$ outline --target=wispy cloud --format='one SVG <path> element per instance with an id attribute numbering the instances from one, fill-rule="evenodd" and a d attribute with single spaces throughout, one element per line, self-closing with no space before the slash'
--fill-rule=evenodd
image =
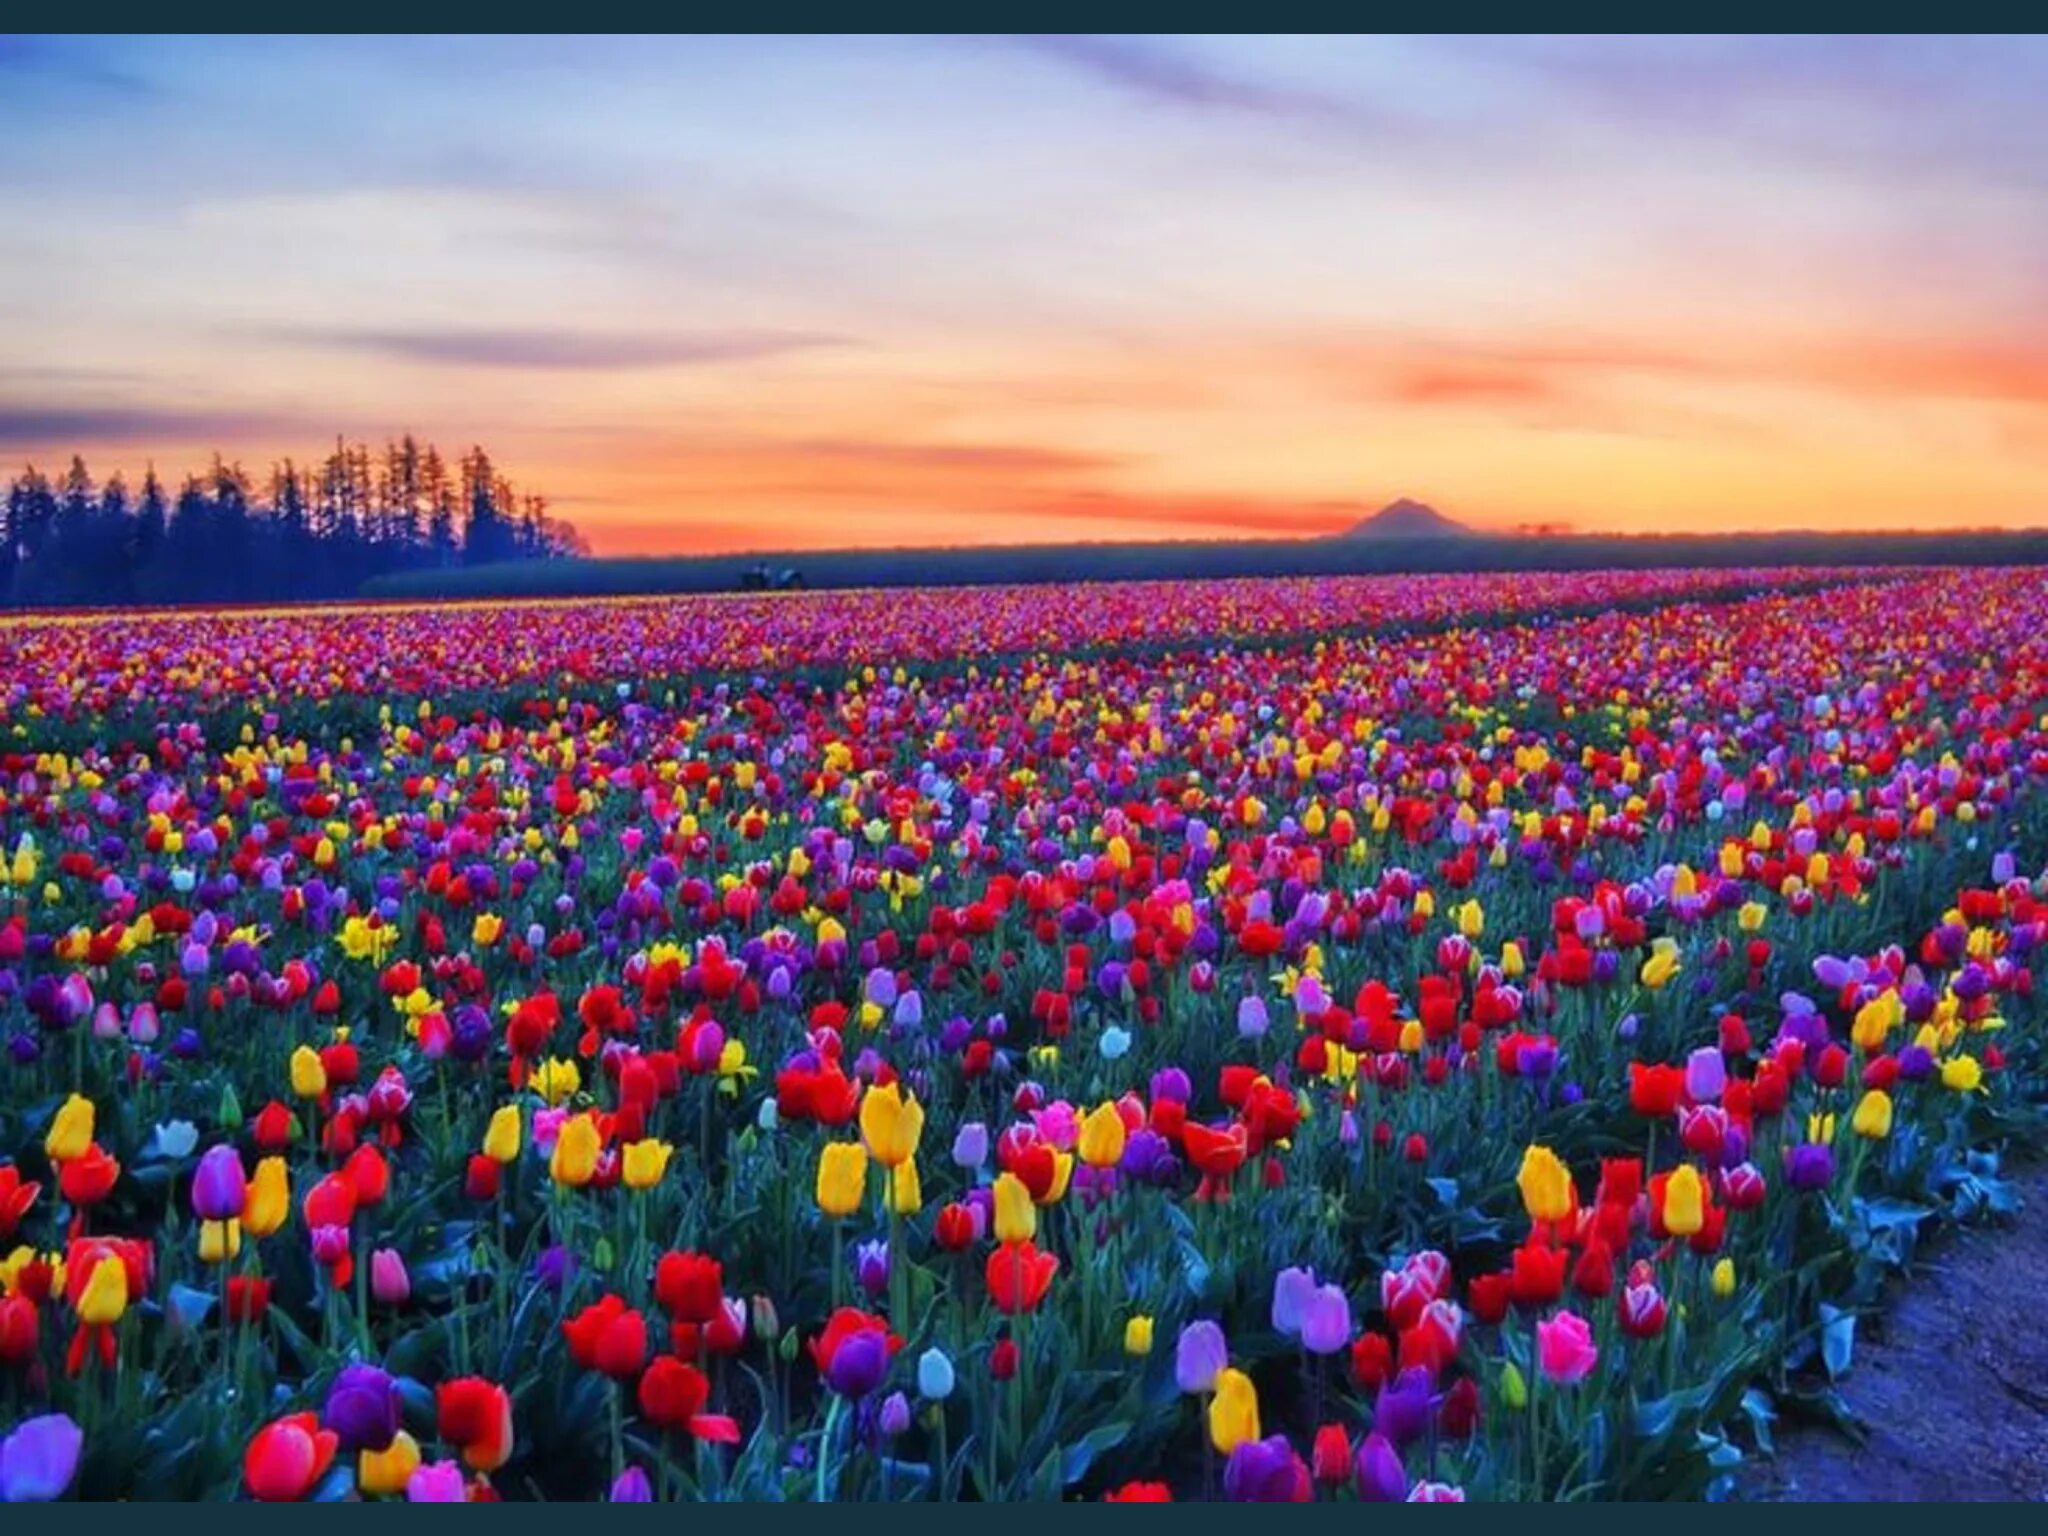
<path id="1" fill-rule="evenodd" d="M 1712 339 L 1644 341 L 1592 335 L 1576 338 L 1507 338 L 1494 342 L 1415 334 L 1308 344 L 1302 351 L 1311 371 L 1360 396 L 1416 405 L 1475 405 L 1568 399 L 1599 383 L 1654 376 L 1680 382 L 1784 386 L 1868 399 L 1941 399 L 2032 404 L 2048 402 L 2048 345 L 2027 341 L 1984 341 L 1867 336 L 1784 338 L 1767 348 Z"/>
<path id="2" fill-rule="evenodd" d="M 218 441 L 230 448 L 237 439 L 286 430 L 303 430 L 304 423 L 276 412 L 229 409 L 188 409 L 118 405 L 48 406 L 0 402 L 0 446 L 43 452 L 85 451 L 99 445 L 123 445 L 157 440 L 187 442 Z"/>
<path id="3" fill-rule="evenodd" d="M 1260 81 L 1246 74 L 1218 70 L 1169 46 L 1150 41 L 1085 35 L 1029 35 L 1016 40 L 1030 50 L 1133 93 L 1186 108 L 1285 119 L 1353 134 L 1378 135 L 1390 125 L 1386 116 L 1359 103 L 1306 88 Z"/>
<path id="4" fill-rule="evenodd" d="M 90 45 L 80 47 L 60 38 L 0 35 L 0 74 L 74 88 L 81 86 L 131 96 L 149 95 L 157 89 L 152 81 L 109 61 L 98 49 Z"/>
<path id="5" fill-rule="evenodd" d="M 823 333 L 771 330 L 741 330 L 635 335 L 540 329 L 372 328 L 289 333 L 325 345 L 419 363 L 466 367 L 560 371 L 630 370 L 747 362 L 816 349 L 852 345 L 849 338 Z"/>
<path id="6" fill-rule="evenodd" d="M 906 469 L 956 470 L 1019 475 L 1052 474 L 1112 468 L 1126 461 L 1121 456 L 1030 445 L 909 443 L 842 439 L 801 441 L 788 446 L 791 457 L 871 464 Z"/>

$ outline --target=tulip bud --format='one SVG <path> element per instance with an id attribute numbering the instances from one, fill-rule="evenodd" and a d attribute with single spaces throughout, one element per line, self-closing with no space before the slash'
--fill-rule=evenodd
<path id="1" fill-rule="evenodd" d="M 950 1360 L 942 1350 L 935 1347 L 929 1349 L 919 1358 L 917 1372 L 918 1390 L 922 1396 L 933 1401 L 942 1401 L 950 1396 L 955 1386 L 955 1371 Z"/>
<path id="2" fill-rule="evenodd" d="M 1510 1361 L 1505 1364 L 1501 1373 L 1500 1384 L 1502 1403 L 1511 1411 L 1519 1411 L 1527 1406 L 1528 1394 L 1525 1379 L 1514 1362 Z"/>
<path id="3" fill-rule="evenodd" d="M 389 1306 L 403 1305 L 410 1297 L 410 1278 L 401 1255 L 394 1249 L 380 1248 L 373 1251 L 371 1258 L 371 1288 L 374 1298 L 381 1304 Z"/>

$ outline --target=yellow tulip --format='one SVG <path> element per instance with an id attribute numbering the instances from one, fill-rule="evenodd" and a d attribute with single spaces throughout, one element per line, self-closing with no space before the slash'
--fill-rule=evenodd
<path id="1" fill-rule="evenodd" d="M 1736 1285 L 1736 1270 L 1732 1259 L 1723 1256 L 1714 1266 L 1711 1273 L 1711 1287 L 1713 1295 L 1724 1300 L 1733 1295 Z"/>
<path id="2" fill-rule="evenodd" d="M 422 1453 L 416 1439 L 401 1429 L 388 1448 L 382 1451 L 363 1450 L 359 1456 L 357 1482 L 360 1492 L 372 1496 L 387 1496 L 403 1493 L 412 1473 L 421 1465 Z"/>
<path id="3" fill-rule="evenodd" d="M 1255 1386 L 1245 1372 L 1226 1366 L 1216 1375 L 1213 1395 L 1208 1410 L 1208 1425 L 1211 1442 L 1218 1453 L 1227 1456 L 1240 1445 L 1260 1438 L 1259 1406 Z"/>
<path id="4" fill-rule="evenodd" d="M 1688 1162 L 1673 1170 L 1665 1185 L 1662 1219 L 1667 1232 L 1676 1237 L 1689 1237 L 1700 1231 L 1704 1224 L 1704 1186 L 1698 1171 Z"/>
<path id="5" fill-rule="evenodd" d="M 822 1148 L 816 1184 L 816 1202 L 825 1214 L 838 1218 L 849 1216 L 859 1209 L 865 1192 L 869 1161 L 867 1149 L 859 1142 L 829 1142 Z"/>
<path id="6" fill-rule="evenodd" d="M 327 1091 L 327 1076 L 319 1053 L 310 1046 L 301 1044 L 291 1055 L 289 1067 L 289 1077 L 292 1093 L 301 1098 L 318 1098 Z"/>
<path id="7" fill-rule="evenodd" d="M 1124 1353 L 1136 1357 L 1148 1356 L 1152 1351 L 1154 1339 L 1154 1320 L 1150 1315 L 1138 1314 L 1127 1320 L 1123 1342 Z"/>
<path id="8" fill-rule="evenodd" d="M 221 1263 L 238 1255 L 241 1248 L 241 1223 L 236 1218 L 223 1221 L 203 1220 L 200 1225 L 199 1257 L 203 1263 Z"/>
<path id="9" fill-rule="evenodd" d="M 1866 1054 L 1874 1054 L 1883 1050 L 1887 1037 L 1903 1015 L 1902 1001 L 1896 992 L 1886 992 L 1859 1008 L 1851 1027 L 1852 1042 Z"/>
<path id="10" fill-rule="evenodd" d="M 1856 1134 L 1871 1139 L 1881 1139 L 1889 1135 L 1892 1129 L 1894 1114 L 1893 1101 L 1885 1091 L 1873 1089 L 1864 1093 L 1856 1106 L 1852 1120 L 1852 1127 Z"/>
<path id="11" fill-rule="evenodd" d="M 1460 935 L 1469 941 L 1476 941 L 1484 934 L 1485 918 L 1482 904 L 1476 898 L 1463 903 L 1456 909 L 1455 918 Z"/>
<path id="12" fill-rule="evenodd" d="M 1532 1222 L 1555 1222 L 1569 1218 L 1575 1205 L 1574 1192 L 1570 1173 L 1562 1161 L 1549 1148 L 1531 1144 L 1525 1151 L 1517 1177 L 1526 1210 Z"/>
<path id="13" fill-rule="evenodd" d="M 1681 967 L 1680 955 L 1675 943 L 1668 939 L 1658 939 L 1638 974 L 1642 984 L 1652 990 L 1659 990 L 1669 983 L 1678 973 Z"/>
<path id="14" fill-rule="evenodd" d="M 550 1175 L 557 1184 L 579 1188 L 589 1184 L 594 1176 L 602 1142 L 596 1123 L 589 1113 L 574 1115 L 560 1128 L 550 1162 Z"/>
<path id="15" fill-rule="evenodd" d="M 1524 975 L 1526 970 L 1526 963 L 1523 951 L 1516 941 L 1507 941 L 1502 948 L 1500 958 L 1500 968 L 1504 977 L 1509 980 L 1515 980 Z"/>
<path id="16" fill-rule="evenodd" d="M 890 1172 L 890 1210 L 898 1216 L 913 1215 L 922 1208 L 921 1181 L 914 1157 L 896 1165 Z"/>
<path id="17" fill-rule="evenodd" d="M 1071 1153 L 1056 1150 L 1053 1154 L 1054 1176 L 1043 1195 L 1036 1199 L 1037 1204 L 1050 1206 L 1059 1202 L 1068 1190 L 1076 1157 Z"/>
<path id="18" fill-rule="evenodd" d="M 494 1112 L 487 1128 L 482 1147 L 483 1154 L 498 1164 L 508 1164 L 519 1158 L 522 1142 L 522 1117 L 517 1105 L 503 1105 Z"/>
<path id="19" fill-rule="evenodd" d="M 1005 1172 L 997 1177 L 993 1190 L 995 1236 L 1000 1243 L 1018 1243 L 1031 1240 L 1036 1235 L 1037 1225 L 1036 1211 L 1027 1186 L 1013 1174 Z"/>
<path id="20" fill-rule="evenodd" d="M 18 1245 L 0 1261 L 0 1296 L 18 1294 L 21 1272 L 39 1259 L 36 1251 L 26 1245 Z M 52 1250 L 41 1255 L 41 1260 L 49 1269 L 51 1294 L 63 1294 L 65 1283 L 65 1262 L 62 1253 Z"/>
<path id="21" fill-rule="evenodd" d="M 290 1186 L 286 1160 L 279 1155 L 260 1159 L 249 1184 L 241 1223 L 250 1236 L 258 1238 L 269 1236 L 280 1228 L 288 1217 L 290 1209 Z"/>
<path id="22" fill-rule="evenodd" d="M 660 1181 L 674 1149 L 670 1144 L 654 1138 L 646 1138 L 629 1144 L 623 1151 L 622 1181 L 630 1188 L 640 1190 L 651 1188 Z"/>
<path id="23" fill-rule="evenodd" d="M 917 1149 L 925 1119 L 924 1112 L 914 1095 L 906 1094 L 897 1082 L 870 1088 L 862 1098 L 859 1115 L 861 1131 L 869 1152 L 877 1162 L 892 1168 L 912 1157 Z"/>
<path id="24" fill-rule="evenodd" d="M 124 1263 L 111 1255 L 101 1257 L 93 1266 L 77 1304 L 77 1313 L 82 1323 L 94 1325 L 110 1325 L 118 1321 L 126 1311 L 129 1301 L 127 1272 Z"/>
<path id="25" fill-rule="evenodd" d="M 574 1061 L 552 1058 L 542 1062 L 535 1068 L 531 1077 L 531 1085 L 549 1106 L 558 1106 L 578 1092 L 582 1085 L 580 1070 Z"/>
<path id="26" fill-rule="evenodd" d="M 1737 916 L 1740 929 L 1745 932 L 1757 932 L 1762 928 L 1767 916 L 1767 909 L 1762 903 L 1751 901 L 1743 904 L 1738 910 Z"/>
<path id="27" fill-rule="evenodd" d="M 1081 1124 L 1078 1147 L 1081 1160 L 1091 1167 L 1106 1168 L 1115 1166 L 1124 1154 L 1127 1138 L 1127 1128 L 1115 1105 L 1105 1102 L 1086 1116 Z"/>
<path id="28" fill-rule="evenodd" d="M 60 1163 L 83 1156 L 93 1143 L 96 1126 L 96 1111 L 92 1101 L 73 1092 L 58 1110 L 45 1140 L 45 1152 L 52 1162 Z"/>
<path id="29" fill-rule="evenodd" d="M 1976 1091 L 1981 1085 L 1983 1075 L 1980 1062 L 1973 1056 L 1962 1054 L 1944 1061 L 1941 1067 L 1941 1080 L 1944 1086 L 1960 1092 Z"/>

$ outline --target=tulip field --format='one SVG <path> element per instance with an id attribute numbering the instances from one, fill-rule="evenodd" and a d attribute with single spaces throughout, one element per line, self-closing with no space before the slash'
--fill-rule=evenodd
<path id="1" fill-rule="evenodd" d="M 1861 1325 L 1925 1238 L 2011 1210 L 2000 1158 L 2039 1133 L 2048 1072 L 2030 957 L 2048 932 L 2048 571 L 1812 569 L 1297 579 L 519 603 L 16 615 L 0 620 L 0 1498 L 216 1500 L 1570 1500 L 1722 1497 L 1787 1420 L 1841 1419 Z"/>

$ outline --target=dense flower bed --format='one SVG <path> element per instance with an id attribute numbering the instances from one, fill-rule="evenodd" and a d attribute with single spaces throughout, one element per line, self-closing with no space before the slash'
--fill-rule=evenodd
<path id="1" fill-rule="evenodd" d="M 0 755 L 0 1495 L 182 1497 L 1518 1499 L 1711 1492 L 1787 1403 L 1826 1411 L 1865 1305 L 1929 1219 L 1998 1208 L 1997 1145 L 2032 1126 L 2044 1068 L 2029 959 L 2048 922 L 2048 576 L 1894 571 L 1811 590 L 1811 573 L 1355 580 L 527 606 L 94 619 L 1 631 L 11 734 Z M 365 730 L 320 730 L 318 700 L 402 700 Z M 224 742 L 197 725 L 225 701 L 273 717 Z"/>
<path id="2" fill-rule="evenodd" d="M 1348 577 L 983 588 L 921 595 L 882 591 L 302 608 L 133 611 L 85 616 L 43 612 L 0 618 L 0 721 L 20 741 L 34 741 L 52 722 L 116 713 L 255 706 L 264 712 L 338 700 L 443 700 L 454 696 L 793 668 L 894 666 L 956 657 L 1079 650 L 1206 637 L 1257 639 L 1573 608 L 1635 604 L 1681 594 L 1748 590 L 1779 580 L 1815 581 L 1826 573 L 1730 570 L 1492 574 L 1434 577 Z"/>

